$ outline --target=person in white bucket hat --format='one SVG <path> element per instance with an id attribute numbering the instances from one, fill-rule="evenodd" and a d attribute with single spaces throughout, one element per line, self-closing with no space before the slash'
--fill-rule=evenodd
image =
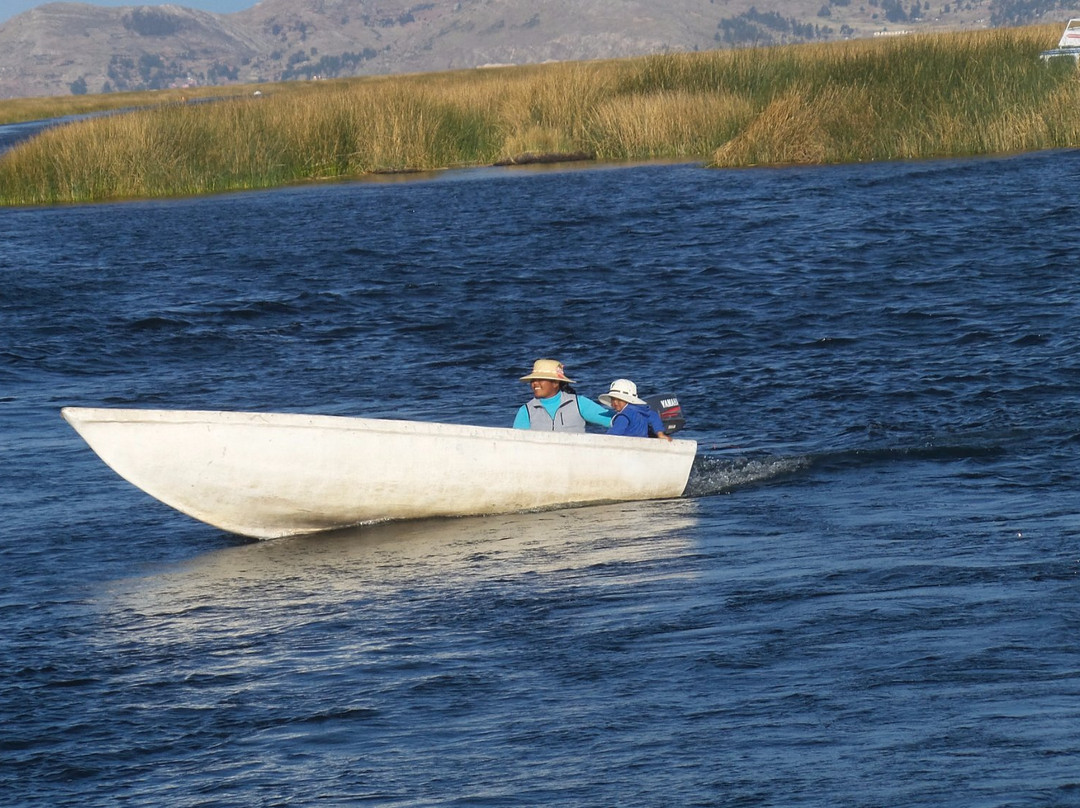
<path id="1" fill-rule="evenodd" d="M 620 378 L 612 382 L 607 393 L 598 396 L 600 402 L 616 411 L 608 434 L 635 437 L 658 437 L 669 441 L 673 439 L 664 432 L 664 425 L 659 415 L 638 397 L 636 384 L 628 379 Z"/>
<path id="2" fill-rule="evenodd" d="M 531 372 L 520 379 L 530 385 L 534 397 L 518 409 L 513 426 L 517 429 L 525 429 L 584 433 L 588 422 L 606 428 L 610 427 L 612 418 L 608 410 L 591 400 L 576 393 L 572 385 L 574 380 L 567 377 L 562 363 L 552 359 L 541 359 L 535 361 Z"/>

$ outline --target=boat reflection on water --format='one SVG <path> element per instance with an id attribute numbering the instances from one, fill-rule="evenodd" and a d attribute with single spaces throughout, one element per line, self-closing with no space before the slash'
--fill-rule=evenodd
<path id="1" fill-rule="evenodd" d="M 680 574 L 686 565 L 657 563 L 697 552 L 690 535 L 697 522 L 698 503 L 690 498 L 613 504 L 534 513 L 380 523 L 307 536 L 255 542 L 213 552 L 140 578 L 113 582 L 111 595 L 124 603 L 107 606 L 133 609 L 144 615 L 208 615 L 223 607 L 238 620 L 250 606 L 265 620 L 268 610 L 296 606 L 303 601 L 324 608 L 336 601 L 393 600 L 421 589 L 429 595 L 537 576 L 602 582 L 606 575 L 624 584 Z"/>

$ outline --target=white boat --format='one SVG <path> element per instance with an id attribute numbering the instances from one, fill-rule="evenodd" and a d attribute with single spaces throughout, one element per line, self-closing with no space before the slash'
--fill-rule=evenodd
<path id="1" fill-rule="evenodd" d="M 1044 51 L 1040 54 L 1040 59 L 1044 61 L 1059 57 L 1071 57 L 1080 63 L 1080 19 L 1070 19 L 1068 22 L 1056 49 Z"/>
<path id="2" fill-rule="evenodd" d="M 223 530 L 255 538 L 274 538 L 387 520 L 505 513 L 620 501 L 674 498 L 683 493 L 696 451 L 696 441 L 558 433 L 411 421 L 278 413 L 158 410 L 67 407 L 61 413 L 105 463 L 133 485 L 183 513 Z"/>

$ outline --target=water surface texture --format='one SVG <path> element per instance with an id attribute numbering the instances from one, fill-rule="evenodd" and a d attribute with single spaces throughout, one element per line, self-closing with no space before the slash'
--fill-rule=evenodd
<path id="1" fill-rule="evenodd" d="M 1080 805 L 1080 520 L 1077 516 L 1080 278 L 1075 261 L 1077 152 L 997 159 L 740 172 L 674 165 L 564 170 L 474 170 L 421 179 L 324 185 L 203 199 L 0 211 L 0 620 L 0 793 L 6 806 L 1047 806 Z M 142 494 L 105 467 L 58 415 L 62 405 L 273 410 L 507 425 L 528 391 L 516 378 L 545 356 L 561 358 L 583 393 L 598 396 L 616 376 L 633 378 L 643 393 L 677 392 L 700 450 L 686 495 L 676 500 L 495 517 L 372 526 L 301 539 L 251 543 L 189 519 Z"/>

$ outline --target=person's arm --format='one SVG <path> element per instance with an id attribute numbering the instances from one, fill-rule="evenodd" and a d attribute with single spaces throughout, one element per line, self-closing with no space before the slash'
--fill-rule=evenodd
<path id="1" fill-rule="evenodd" d="M 513 425 L 513 429 L 518 429 L 529 430 L 531 427 L 531 423 L 528 411 L 526 405 L 522 405 L 517 412 Z"/>
<path id="2" fill-rule="evenodd" d="M 612 417 L 609 410 L 601 405 L 579 394 L 577 398 L 579 411 L 586 422 L 606 428 L 610 427 L 612 423 Z"/>
<path id="3" fill-rule="evenodd" d="M 657 437 L 669 441 L 673 439 L 664 432 L 664 425 L 662 420 L 658 413 L 650 409 L 649 412 L 649 425 Z"/>

